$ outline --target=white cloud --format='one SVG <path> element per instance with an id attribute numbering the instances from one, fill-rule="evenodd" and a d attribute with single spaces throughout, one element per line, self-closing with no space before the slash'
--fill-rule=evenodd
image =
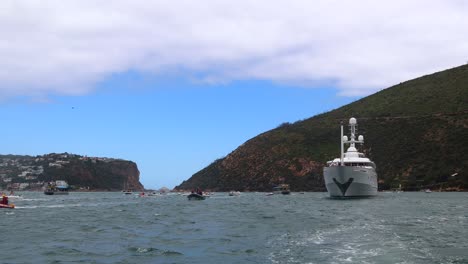
<path id="1" fill-rule="evenodd" d="M 183 69 L 183 74 L 201 76 L 201 80 L 220 81 L 255 78 L 312 87 L 318 83 L 331 81 L 339 88 L 342 95 L 365 95 L 405 80 L 466 63 L 468 59 L 468 3 L 459 0 L 367 1 L 363 0 L 323 1 L 234 1 L 222 0 L 186 1 L 178 0 L 156 1 L 136 0 L 128 1 L 78 0 L 37 1 L 29 0 L 2 0 L 0 4 L 0 96 L 22 95 L 40 97 L 51 93 L 76 95 L 90 92 L 95 84 L 113 74 L 133 70 L 158 74 Z"/>

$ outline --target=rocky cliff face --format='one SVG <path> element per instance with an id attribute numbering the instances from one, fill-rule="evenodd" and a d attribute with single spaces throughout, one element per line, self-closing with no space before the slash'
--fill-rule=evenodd
<path id="1" fill-rule="evenodd" d="M 36 189 L 41 188 L 44 182 L 56 180 L 65 180 L 76 189 L 102 190 L 105 191 L 119 191 L 124 189 L 141 190 L 145 189 L 139 181 L 139 171 L 136 164 L 131 161 L 117 159 L 93 157 L 87 157 L 65 153 L 57 154 L 56 153 L 32 157 L 28 156 L 0 155 L 0 184 L 3 188 L 20 189 Z"/>
<path id="2" fill-rule="evenodd" d="M 135 163 L 130 161 L 120 160 L 112 160 L 106 161 L 89 159 L 91 160 L 82 160 L 71 162 L 68 165 L 61 168 L 49 168 L 40 178 L 46 181 L 50 179 L 62 178 L 68 181 L 72 185 L 95 190 L 117 191 L 125 189 L 131 189 L 136 191 L 145 189 L 139 181 L 139 177 L 140 173 Z"/>
<path id="3" fill-rule="evenodd" d="M 325 190 L 321 170 L 328 160 L 339 157 L 340 149 L 340 122 L 347 124 L 349 117 L 356 117 L 358 121 L 359 134 L 364 134 L 366 144 L 358 149 L 376 162 L 380 189 L 389 189 L 401 186 L 405 190 L 418 190 L 422 188 L 428 188 L 444 190 L 468 190 L 468 161 L 466 157 L 468 148 L 468 64 L 460 67 L 426 76 L 397 85 L 330 112 L 291 124 L 285 123 L 277 128 L 262 134 L 246 142 L 224 158 L 216 161 L 176 187 L 176 189 L 189 189 L 197 187 L 219 191 L 242 190 L 270 191 L 273 186 L 282 183 L 288 183 L 293 191 L 306 191 Z"/>

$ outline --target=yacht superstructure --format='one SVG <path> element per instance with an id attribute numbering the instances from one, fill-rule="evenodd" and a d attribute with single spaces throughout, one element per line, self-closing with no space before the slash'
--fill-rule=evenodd
<path id="1" fill-rule="evenodd" d="M 362 153 L 358 152 L 355 145 L 364 143 L 364 137 L 360 134 L 356 140 L 357 128 L 357 122 L 355 118 L 350 118 L 349 122 L 350 130 L 350 140 L 347 136 L 343 136 L 343 127 L 341 124 L 341 157 L 327 162 L 327 166 L 324 169 L 324 179 L 327 190 L 330 197 L 358 197 L 373 196 L 377 195 L 377 190 L 378 186 L 377 182 L 376 165 Z M 343 152 L 344 144 L 349 144 L 349 147 L 345 153 Z"/>

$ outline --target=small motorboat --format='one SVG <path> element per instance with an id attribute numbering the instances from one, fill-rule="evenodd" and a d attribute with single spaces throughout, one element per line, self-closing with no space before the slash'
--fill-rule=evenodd
<path id="1" fill-rule="evenodd" d="M 187 196 L 188 200 L 205 200 L 206 198 L 205 196 L 197 193 L 192 193 Z"/>
<path id="2" fill-rule="evenodd" d="M 64 189 L 54 188 L 56 189 L 48 189 L 44 190 L 44 194 L 47 195 L 69 195 L 68 190 Z"/>
<path id="3" fill-rule="evenodd" d="M 122 194 L 129 195 L 133 194 L 133 191 L 131 190 L 123 190 L 122 192 L 124 193 Z"/>
<path id="4" fill-rule="evenodd" d="M 68 195 L 69 186 L 67 182 L 62 180 L 58 180 L 56 181 L 47 183 L 44 187 L 44 194 L 47 195 Z"/>
<path id="5" fill-rule="evenodd" d="M 14 209 L 15 207 L 15 205 L 13 204 L 4 205 L 6 204 L 0 204 L 0 208 L 10 209 Z"/>
<path id="6" fill-rule="evenodd" d="M 290 192 L 289 185 L 287 184 L 282 184 L 273 188 L 273 193 L 278 194 L 282 194 L 286 195 L 291 193 Z"/>
<path id="7" fill-rule="evenodd" d="M 241 193 L 238 191 L 230 191 L 229 194 L 229 196 L 239 196 Z"/>

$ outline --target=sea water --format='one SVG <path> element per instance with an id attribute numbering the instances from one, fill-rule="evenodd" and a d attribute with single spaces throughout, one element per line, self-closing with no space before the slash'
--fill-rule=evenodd
<path id="1" fill-rule="evenodd" d="M 84 193 L 72 192 L 67 196 L 47 196 L 38 192 L 23 192 L 23 199 L 13 199 L 17 209 L 0 209 L 0 263 L 236 263 L 468 263 L 468 193 L 381 193 L 376 197 L 368 199 L 337 200 L 329 199 L 325 193 L 297 193 L 267 196 L 263 193 L 243 193 L 239 196 L 230 196 L 226 193 L 216 193 L 203 201 L 190 201 L 184 195 L 169 195 L 149 197 L 141 197 L 119 193 Z"/>

